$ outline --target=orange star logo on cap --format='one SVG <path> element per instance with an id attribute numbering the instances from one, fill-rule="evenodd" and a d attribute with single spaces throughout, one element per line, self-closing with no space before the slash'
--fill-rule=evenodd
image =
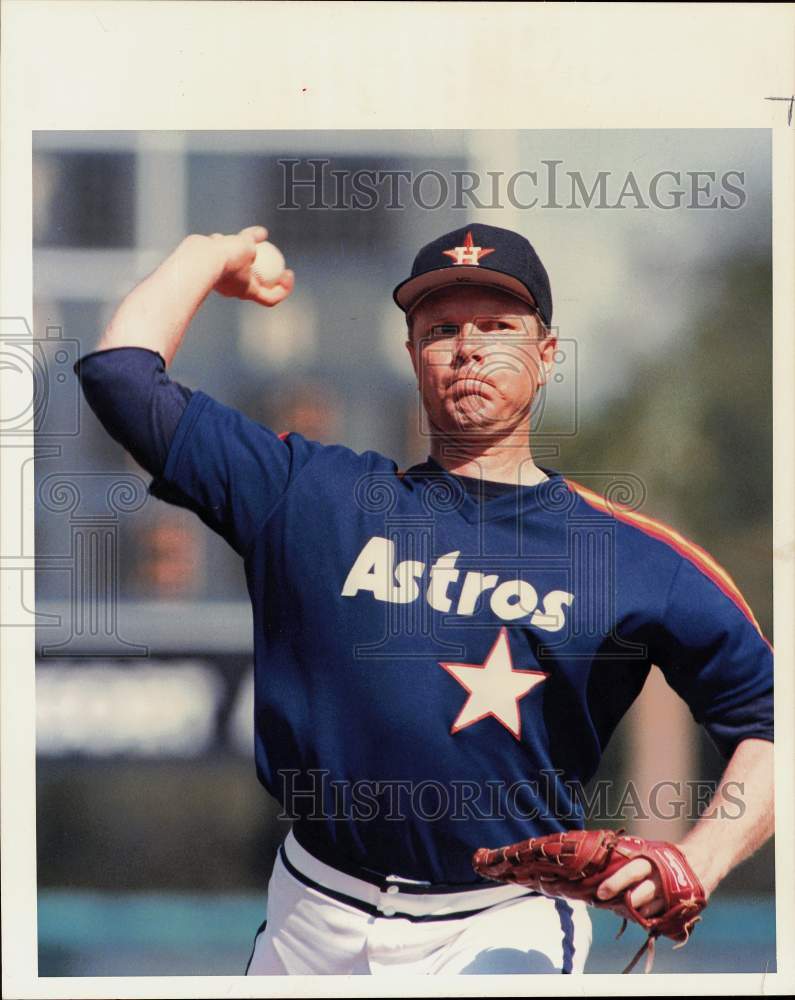
<path id="1" fill-rule="evenodd" d="M 461 265 L 478 266 L 480 258 L 484 257 L 493 252 L 495 248 L 482 248 L 474 245 L 474 243 L 471 232 L 468 231 L 463 246 L 459 246 L 449 250 L 442 251 L 443 254 L 453 259 L 455 265 Z"/>

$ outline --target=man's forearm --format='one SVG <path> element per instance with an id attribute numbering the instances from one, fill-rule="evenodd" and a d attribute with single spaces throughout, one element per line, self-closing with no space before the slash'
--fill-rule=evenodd
<path id="1" fill-rule="evenodd" d="M 701 879 L 707 893 L 711 893 L 723 877 L 765 843 L 774 832 L 774 791 L 773 742 L 759 739 L 748 739 L 738 745 L 723 774 L 718 788 L 707 809 L 693 828 L 682 841 L 680 846 Z"/>
<path id="2" fill-rule="evenodd" d="M 187 237 L 159 267 L 138 285 L 124 299 L 111 320 L 97 348 L 142 347 L 161 353 L 167 365 L 171 362 L 178 349 L 184 333 L 195 314 L 224 271 L 225 258 L 217 242 L 206 236 L 193 235 Z"/>

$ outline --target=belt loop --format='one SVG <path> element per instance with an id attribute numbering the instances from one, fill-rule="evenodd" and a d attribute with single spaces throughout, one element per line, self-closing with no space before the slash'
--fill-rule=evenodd
<path id="1" fill-rule="evenodd" d="M 379 883 L 367 882 L 327 864 L 314 856 L 301 845 L 290 831 L 280 849 L 279 854 L 286 871 L 309 888 L 377 917 L 406 919 L 412 922 L 459 919 L 470 916 L 499 904 L 523 897 L 541 895 L 518 885 L 498 885 L 444 892 L 442 888 L 402 879 L 398 876 L 383 876 Z"/>

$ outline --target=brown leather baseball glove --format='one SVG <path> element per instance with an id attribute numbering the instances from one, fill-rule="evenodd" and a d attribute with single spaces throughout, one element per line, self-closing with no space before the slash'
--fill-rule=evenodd
<path id="1" fill-rule="evenodd" d="M 623 971 L 630 972 L 643 953 L 647 951 L 646 972 L 652 971 L 655 939 L 662 934 L 676 941 L 678 948 L 685 944 L 706 903 L 706 896 L 700 881 L 682 853 L 675 845 L 662 841 L 652 841 L 627 835 L 623 831 L 585 830 L 565 832 L 534 838 L 495 849 L 479 848 L 473 856 L 473 867 L 478 874 L 495 881 L 521 884 L 547 895 L 585 901 L 589 905 L 612 909 L 623 918 L 620 936 L 630 919 L 647 930 L 647 940 Z M 636 885 L 613 899 L 599 900 L 596 894 L 601 883 L 634 858 L 645 858 L 659 876 L 664 904 L 663 911 L 652 917 L 644 917 L 631 905 L 630 896 Z"/>

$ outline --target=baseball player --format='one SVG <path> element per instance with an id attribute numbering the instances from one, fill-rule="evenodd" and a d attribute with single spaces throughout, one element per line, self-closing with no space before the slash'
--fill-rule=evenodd
<path id="1" fill-rule="evenodd" d="M 382 454 L 320 444 L 297 433 L 277 433 L 203 393 L 175 384 L 166 372 L 194 315 L 211 291 L 273 308 L 290 294 L 295 277 L 286 269 L 276 284 L 265 284 L 250 266 L 267 231 L 255 225 L 234 235 L 190 236 L 120 304 L 98 347 L 77 365 L 86 398 L 106 428 L 152 475 L 151 494 L 191 510 L 229 542 L 244 562 L 254 621 L 256 767 L 259 779 L 295 821 L 278 855 L 268 889 L 267 919 L 257 932 L 247 974 L 582 972 L 591 938 L 587 903 L 609 905 L 646 922 L 672 911 L 672 885 L 699 910 L 727 872 L 772 834 L 772 651 L 736 585 L 714 559 L 669 526 L 611 502 L 533 460 L 529 427 L 533 398 L 552 370 L 556 345 L 549 278 L 532 245 L 518 233 L 475 223 L 440 237 L 421 249 L 393 297 L 408 321 L 407 346 L 431 440 L 427 460 L 403 470 Z M 723 753 L 727 768 L 709 808 L 680 844 L 628 854 L 593 884 L 591 896 L 552 892 L 543 880 L 495 881 L 473 868 L 474 851 L 582 829 L 587 821 L 579 789 L 593 776 L 612 733 L 642 687 L 652 664 L 657 664 Z M 726 810 L 728 781 L 744 787 L 743 809 Z"/>

